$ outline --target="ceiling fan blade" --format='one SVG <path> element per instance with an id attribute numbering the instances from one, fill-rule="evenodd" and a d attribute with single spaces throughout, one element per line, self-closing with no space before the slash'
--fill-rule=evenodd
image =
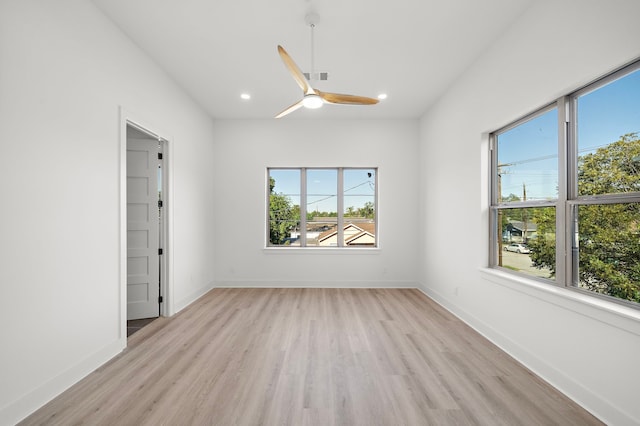
<path id="1" fill-rule="evenodd" d="M 367 97 L 352 95 L 323 92 L 316 90 L 317 93 L 325 102 L 335 104 L 341 104 L 364 105 L 371 105 L 376 104 L 380 101 L 377 99 Z"/>
<path id="2" fill-rule="evenodd" d="M 274 117 L 277 119 L 289 114 L 290 113 L 302 107 L 303 105 L 303 101 L 301 100 L 296 103 L 288 107 L 277 115 Z"/>
<path id="3" fill-rule="evenodd" d="M 297 65 L 282 46 L 278 44 L 278 51 L 281 57 L 281 58 L 292 75 L 294 79 L 306 94 L 313 92 L 313 89 L 309 85 L 304 75 L 300 69 Z"/>

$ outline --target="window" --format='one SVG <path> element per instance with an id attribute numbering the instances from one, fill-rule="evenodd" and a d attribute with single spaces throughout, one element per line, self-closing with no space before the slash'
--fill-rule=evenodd
<path id="1" fill-rule="evenodd" d="M 378 246 L 377 233 L 377 168 L 268 168 L 267 173 L 268 180 L 267 191 L 268 195 L 267 208 L 267 247 L 317 247 L 372 248 Z"/>
<path id="2" fill-rule="evenodd" d="M 491 134 L 492 183 L 491 194 L 491 242 L 490 261 L 492 266 L 533 277 L 558 285 L 640 307 L 640 62 L 626 67 Z"/>

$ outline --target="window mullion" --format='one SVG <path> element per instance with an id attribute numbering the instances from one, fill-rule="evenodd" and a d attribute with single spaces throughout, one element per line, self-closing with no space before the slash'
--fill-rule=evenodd
<path id="1" fill-rule="evenodd" d="M 569 281 L 571 268 L 568 266 L 571 260 L 569 255 L 571 243 L 570 233 L 567 226 L 570 212 L 567 208 L 568 183 L 571 179 L 569 176 L 569 172 L 572 168 L 570 164 L 572 156 L 568 147 L 569 133 L 569 115 L 568 100 L 565 96 L 557 100 L 558 116 L 558 198 L 556 205 L 556 268 L 555 281 L 557 285 L 564 286 L 568 285 Z"/>
<path id="2" fill-rule="evenodd" d="M 489 228 L 489 242 L 490 246 L 489 255 L 489 259 L 490 265 L 502 266 L 502 239 L 499 235 L 501 230 L 500 220 L 502 213 L 500 209 L 490 209 Z M 499 196 L 499 191 L 498 184 L 499 180 L 497 166 L 496 136 L 492 133 L 489 137 L 490 158 L 491 164 L 491 190 L 489 196 L 490 197 L 489 206 L 495 206 L 498 204 Z"/>
<path id="3" fill-rule="evenodd" d="M 566 188 L 567 196 L 567 200 L 575 200 L 578 196 L 577 170 L 578 166 L 577 117 L 577 101 L 575 96 L 571 97 L 566 97 L 567 111 L 567 138 L 566 142 L 567 150 L 567 183 Z"/>
<path id="4" fill-rule="evenodd" d="M 337 173 L 337 239 L 337 247 L 344 247 L 344 227 L 343 223 L 344 219 L 344 181 L 343 168 L 338 168 Z"/>
<path id="5" fill-rule="evenodd" d="M 378 192 L 379 188 L 378 183 L 378 171 L 376 168 L 375 172 L 374 183 L 374 205 L 375 235 L 375 244 L 378 248 L 380 246 L 379 233 L 378 229 L 379 227 L 379 203 Z"/>
<path id="6" fill-rule="evenodd" d="M 265 219 L 266 223 L 265 232 L 265 246 L 267 247 L 271 244 L 270 239 L 270 232 L 272 224 L 270 216 L 271 207 L 270 194 L 270 170 L 268 167 L 266 170 L 266 179 L 265 198 L 266 206 Z"/>
<path id="7" fill-rule="evenodd" d="M 577 248 L 576 231 L 577 233 L 577 224 L 575 214 L 576 210 L 572 203 L 578 196 L 578 181 L 577 170 L 578 164 L 577 131 L 577 119 L 576 96 L 564 97 L 564 102 L 566 106 L 565 142 L 566 150 L 566 170 L 565 174 L 566 178 L 564 189 L 565 194 L 564 203 L 565 207 L 563 228 L 565 237 L 564 248 L 566 254 L 563 265 L 565 269 L 564 275 L 557 275 L 564 278 L 564 285 L 571 288 L 578 275 Z"/>
<path id="8" fill-rule="evenodd" d="M 300 171 L 300 247 L 306 247 L 307 243 L 307 205 L 306 174 L 307 168 L 301 168 Z"/>

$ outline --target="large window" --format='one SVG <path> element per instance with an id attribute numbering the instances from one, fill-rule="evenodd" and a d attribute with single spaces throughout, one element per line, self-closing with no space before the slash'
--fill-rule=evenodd
<path id="1" fill-rule="evenodd" d="M 491 266 L 537 278 L 555 284 L 640 307 L 640 63 L 635 63 L 574 93 L 562 97 L 552 104 L 491 134 L 492 181 L 491 220 Z"/>
<path id="2" fill-rule="evenodd" d="M 268 180 L 267 191 L 267 247 L 377 247 L 377 168 L 268 168 L 267 173 Z"/>

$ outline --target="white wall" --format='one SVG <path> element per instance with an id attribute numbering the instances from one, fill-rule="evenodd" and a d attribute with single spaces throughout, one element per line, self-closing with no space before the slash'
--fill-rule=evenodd
<path id="1" fill-rule="evenodd" d="M 126 338 L 121 335 L 120 292 L 120 182 L 120 106 L 158 128 L 172 141 L 173 257 L 172 264 L 174 310 L 180 309 L 213 285 L 212 228 L 208 224 L 213 220 L 212 121 L 159 69 L 88 1 L 2 0 L 0 10 L 0 236 L 0 424 L 13 424 L 124 348 Z"/>
<path id="2" fill-rule="evenodd" d="M 5 0 L 0 3 L 0 301 L 0 425 L 16 422 L 122 349 L 120 302 L 120 184 L 120 107 L 152 125 L 170 139 L 173 231 L 171 267 L 174 311 L 182 308 L 213 285 L 306 286 L 412 286 L 419 279 L 425 291 L 610 424 L 640 423 L 640 409 L 636 399 L 640 373 L 633 366 L 640 349 L 640 327 L 637 313 L 601 304 L 595 307 L 561 291 L 510 280 L 484 271 L 487 261 L 487 162 L 485 134 L 640 55 L 637 0 L 538 1 L 418 123 L 412 120 L 344 121 L 269 120 L 212 122 L 150 61 L 87 1 Z M 268 252 L 264 251 L 265 168 L 269 166 L 379 166 L 381 249 L 375 253 L 323 254 Z"/>
<path id="3" fill-rule="evenodd" d="M 420 280 L 425 291 L 527 365 L 609 424 L 640 424 L 640 406 L 637 399 L 640 370 L 635 368 L 640 350 L 640 316 L 638 311 L 579 297 L 575 293 L 523 280 L 519 282 L 484 270 L 488 263 L 488 154 L 486 134 L 640 56 L 640 27 L 637 22 L 640 11 L 640 3 L 634 0 L 601 1 L 597 0 L 537 1 L 466 73 L 424 117 L 421 124 L 420 165 L 421 199 L 420 216 L 424 225 L 421 231 Z M 459 227 L 465 231 L 452 236 L 451 229 Z"/>
<path id="4" fill-rule="evenodd" d="M 216 245 L 215 262 L 216 286 L 416 286 L 418 234 L 409 230 L 418 228 L 417 177 L 418 120 L 338 121 L 307 120 L 291 118 L 281 120 L 215 121 L 215 153 L 212 165 L 215 175 L 216 198 L 226 207 L 218 209 L 215 223 Z M 265 249 L 266 167 L 338 167 L 357 166 L 378 167 L 379 225 L 380 250 L 337 251 Z"/>

